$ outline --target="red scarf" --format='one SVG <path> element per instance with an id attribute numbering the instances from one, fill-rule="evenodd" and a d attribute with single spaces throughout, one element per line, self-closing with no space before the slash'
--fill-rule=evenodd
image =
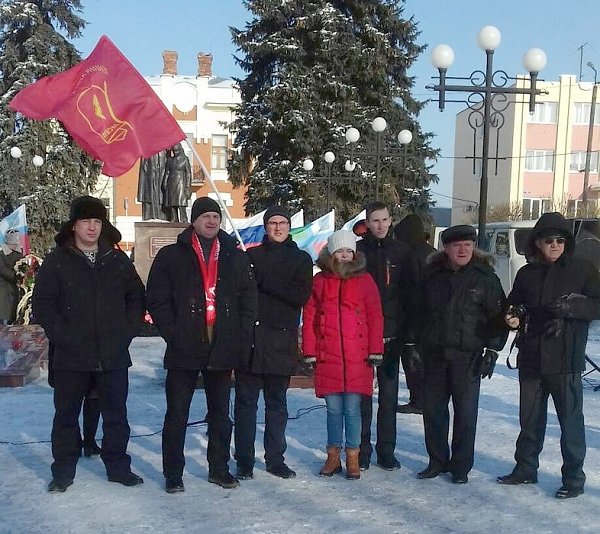
<path id="1" fill-rule="evenodd" d="M 216 290 L 218 266 L 218 260 L 220 249 L 220 244 L 217 238 L 214 239 L 209 256 L 208 263 L 205 261 L 204 252 L 198 237 L 194 232 L 192 242 L 192 246 L 198 258 L 200 265 L 203 279 L 205 295 L 206 321 L 208 326 L 214 326 L 216 319 Z"/>

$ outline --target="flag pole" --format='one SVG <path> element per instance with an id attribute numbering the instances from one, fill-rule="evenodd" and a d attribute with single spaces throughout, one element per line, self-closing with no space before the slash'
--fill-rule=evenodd
<path id="1" fill-rule="evenodd" d="M 209 172 L 194 147 L 187 138 L 185 140 L 196 160 L 199 164 L 205 176 L 208 180 L 213 190 L 217 196 L 219 202 L 227 218 L 232 226 L 234 232 L 240 244 L 241 249 L 246 253 L 247 250 L 230 214 L 228 209 L 217 188 Z"/>

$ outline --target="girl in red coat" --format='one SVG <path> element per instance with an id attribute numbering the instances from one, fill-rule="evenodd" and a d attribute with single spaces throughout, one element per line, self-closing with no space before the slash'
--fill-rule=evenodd
<path id="1" fill-rule="evenodd" d="M 342 434 L 345 427 L 347 479 L 361 478 L 358 458 L 361 433 L 361 416 L 360 411 L 361 395 L 372 395 L 373 367 L 381 363 L 383 350 L 383 319 L 379 293 L 376 285 L 370 274 L 365 272 L 365 257 L 356 252 L 356 237 L 351 231 L 339 230 L 331 235 L 317 262 L 322 271 L 314 277 L 312 294 L 304 308 L 302 336 L 305 362 L 315 365 L 315 389 L 317 397 L 325 397 L 327 409 L 327 460 L 319 474 L 323 476 L 330 476 L 341 471 L 340 451 L 342 444 Z"/>

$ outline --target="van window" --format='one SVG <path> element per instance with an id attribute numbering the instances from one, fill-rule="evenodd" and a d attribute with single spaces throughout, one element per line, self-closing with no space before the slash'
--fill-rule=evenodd
<path id="1" fill-rule="evenodd" d="M 525 249 L 530 233 L 532 229 L 516 229 L 514 235 L 515 243 L 515 247 L 518 254 L 523 255 L 525 254 Z"/>
<path id="2" fill-rule="evenodd" d="M 508 256 L 509 254 L 509 245 L 508 232 L 498 232 L 496 239 L 495 250 L 495 255 Z"/>

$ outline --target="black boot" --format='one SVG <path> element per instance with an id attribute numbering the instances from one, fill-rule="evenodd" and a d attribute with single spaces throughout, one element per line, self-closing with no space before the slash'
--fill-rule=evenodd
<path id="1" fill-rule="evenodd" d="M 563 486 L 556 492 L 555 497 L 559 499 L 565 499 L 574 498 L 584 493 L 584 488 L 582 487 L 578 488 L 574 488 L 565 486 Z"/>
<path id="2" fill-rule="evenodd" d="M 238 487 L 240 484 L 237 478 L 233 477 L 228 471 L 221 473 L 215 473 L 213 474 L 209 473 L 208 480 L 211 483 L 217 484 L 223 488 L 228 489 L 232 489 Z"/>
<path id="3" fill-rule="evenodd" d="M 284 463 L 274 466 L 270 466 L 266 468 L 267 472 L 273 475 L 284 479 L 295 478 L 297 473 L 291 469 Z"/>
<path id="4" fill-rule="evenodd" d="M 122 474 L 118 474 L 108 475 L 108 480 L 111 482 L 116 482 L 129 487 L 138 485 L 143 484 L 143 479 L 131 471 Z"/>
<path id="5" fill-rule="evenodd" d="M 537 475 L 526 475 L 522 473 L 514 471 L 508 475 L 497 477 L 497 482 L 501 484 L 508 485 L 533 484 L 537 484 Z"/>
<path id="6" fill-rule="evenodd" d="M 168 493 L 177 493 L 184 492 L 185 488 L 181 476 L 177 477 L 167 477 L 165 483 L 165 491 Z"/>
<path id="7" fill-rule="evenodd" d="M 447 472 L 447 469 L 443 467 L 428 466 L 425 470 L 422 471 L 417 474 L 417 478 L 422 479 L 430 479 L 435 478 L 439 475 Z"/>
<path id="8" fill-rule="evenodd" d="M 73 479 L 63 479 L 53 478 L 48 486 L 48 492 L 53 493 L 61 493 L 65 492 L 68 487 L 73 484 Z"/>

